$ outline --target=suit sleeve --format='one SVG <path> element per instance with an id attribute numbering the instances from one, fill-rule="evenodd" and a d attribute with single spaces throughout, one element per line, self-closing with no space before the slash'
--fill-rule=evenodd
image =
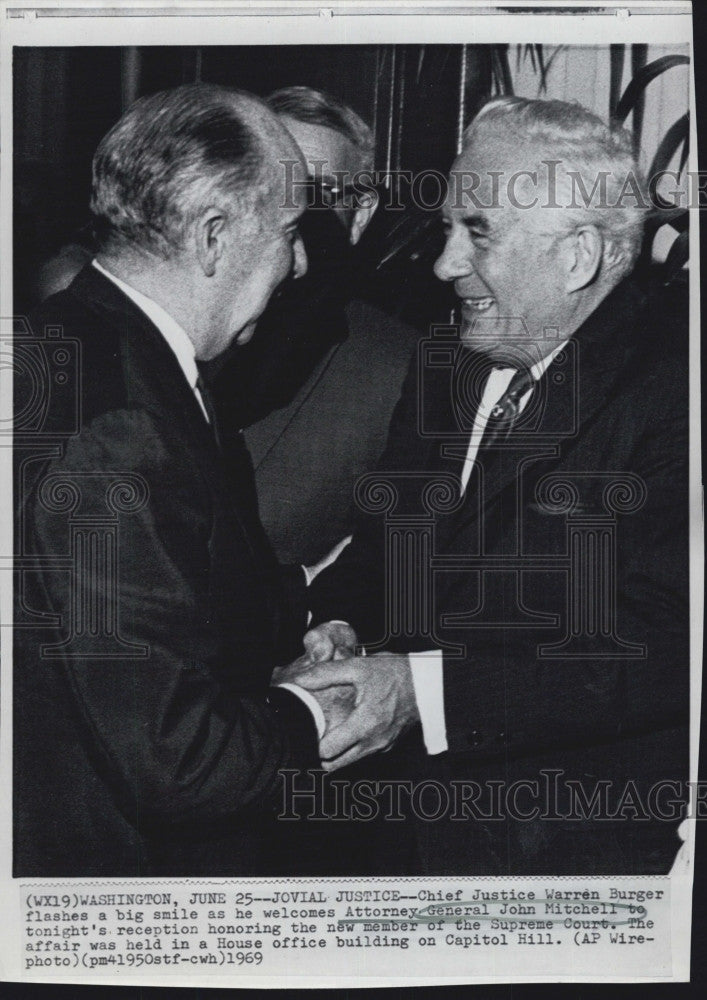
<path id="1" fill-rule="evenodd" d="M 280 567 L 280 579 L 283 598 L 282 607 L 283 611 L 276 656 L 278 665 L 290 663 L 304 652 L 302 639 L 308 625 L 309 595 L 303 565 L 287 564 Z"/>
<path id="2" fill-rule="evenodd" d="M 599 743 L 686 724 L 689 701 L 688 472 L 687 416 L 674 396 L 663 412 L 654 410 L 625 467 L 641 478 L 645 487 L 645 501 L 639 510 L 617 517 L 615 577 L 616 595 L 616 631 L 621 639 L 645 650 L 636 658 L 596 657 L 544 659 L 537 654 L 539 638 L 508 629 L 475 635 L 458 630 L 453 638 L 467 644 L 468 657 L 460 662 L 445 658 L 444 682 L 447 731 L 450 749 L 476 758 L 511 757 L 555 746 Z"/>
<path id="3" fill-rule="evenodd" d="M 151 416 L 139 410 L 105 414 L 87 427 L 49 468 L 50 475 L 80 483 L 82 522 L 106 522 L 105 470 L 129 471 L 143 484 L 148 496 L 140 508 L 120 519 L 115 566 L 109 573 L 77 581 L 69 572 L 51 571 L 42 574 L 49 608 L 65 624 L 75 619 L 78 590 L 86 604 L 84 612 L 112 600 L 111 587 L 115 590 L 116 632 L 121 643 L 117 655 L 114 642 L 105 654 L 94 644 L 95 654 L 63 657 L 63 666 L 82 737 L 118 800 L 137 804 L 145 825 L 156 819 L 177 824 L 216 821 L 252 807 L 276 806 L 282 768 L 317 766 L 315 725 L 305 706 L 287 692 L 267 688 L 272 664 L 253 634 L 247 583 L 243 584 L 242 621 L 236 621 L 227 641 L 213 620 L 218 597 L 209 578 L 213 540 L 213 505 L 205 484 L 163 447 L 163 437 Z M 57 555 L 67 551 L 68 518 L 39 491 L 32 495 L 27 515 L 36 552 Z"/>

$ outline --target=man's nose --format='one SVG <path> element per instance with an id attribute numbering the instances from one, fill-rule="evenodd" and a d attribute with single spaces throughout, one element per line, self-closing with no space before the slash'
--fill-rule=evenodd
<path id="1" fill-rule="evenodd" d="M 455 235 L 449 234 L 442 253 L 435 263 L 434 268 L 435 275 L 442 281 L 453 281 L 460 277 L 469 275 L 473 270 L 471 256 L 467 249 Z"/>
<path id="2" fill-rule="evenodd" d="M 301 236 L 298 234 L 294 244 L 294 252 L 293 275 L 295 279 L 302 277 L 306 274 L 308 266 L 308 262 L 306 250 Z"/>

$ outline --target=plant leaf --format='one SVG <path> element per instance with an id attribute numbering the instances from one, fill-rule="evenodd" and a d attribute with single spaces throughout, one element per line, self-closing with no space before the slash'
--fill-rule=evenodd
<path id="1" fill-rule="evenodd" d="M 423 64 L 425 57 L 425 46 L 421 45 L 419 54 L 416 75 L 416 83 L 419 84 L 422 71 Z"/>
<path id="2" fill-rule="evenodd" d="M 634 108 L 647 86 L 658 76 L 675 66 L 689 64 L 689 57 L 681 55 L 674 54 L 662 57 L 648 64 L 636 74 L 627 87 L 618 103 L 613 117 L 618 123 L 623 123 Z"/>
<path id="3" fill-rule="evenodd" d="M 667 169 L 677 150 L 683 145 L 683 155 L 681 159 L 680 172 L 683 166 L 689 142 L 689 113 L 686 113 L 674 122 L 665 134 L 658 147 L 649 170 L 649 177 L 653 177 L 658 173 Z"/>

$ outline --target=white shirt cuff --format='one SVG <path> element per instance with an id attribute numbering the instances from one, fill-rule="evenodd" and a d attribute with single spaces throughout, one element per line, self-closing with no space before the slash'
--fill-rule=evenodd
<path id="1" fill-rule="evenodd" d="M 284 682 L 276 686 L 288 690 L 298 697 L 309 709 L 313 716 L 317 731 L 318 737 L 321 740 L 326 730 L 326 723 L 324 714 L 322 709 L 316 698 L 308 691 L 298 685 L 287 682 Z"/>
<path id="2" fill-rule="evenodd" d="M 302 563 L 301 567 L 303 571 L 306 583 L 306 587 L 309 587 L 313 579 L 313 575 L 307 566 Z M 313 617 L 311 610 L 307 610 L 307 617 L 306 626 L 308 629 Z"/>
<path id="3" fill-rule="evenodd" d="M 419 712 L 425 746 L 429 755 L 439 754 L 448 750 L 444 704 L 443 671 L 443 655 L 440 650 L 408 654 L 416 700 Z"/>

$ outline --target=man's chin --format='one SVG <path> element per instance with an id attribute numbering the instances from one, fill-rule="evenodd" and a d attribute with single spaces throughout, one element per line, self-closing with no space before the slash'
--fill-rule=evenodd
<path id="1" fill-rule="evenodd" d="M 469 321 L 462 317 L 460 329 L 460 340 L 466 346 L 483 354 L 493 356 L 503 348 L 505 342 L 504 331 L 495 322 L 481 321 L 476 317 Z"/>
<path id="2" fill-rule="evenodd" d="M 468 319 L 462 314 L 460 329 L 460 340 L 468 348 L 489 358 L 502 367 L 514 367 L 520 364 L 534 363 L 542 358 L 543 352 L 537 341 L 529 335 L 527 327 L 522 320 L 511 321 L 486 314 Z"/>

